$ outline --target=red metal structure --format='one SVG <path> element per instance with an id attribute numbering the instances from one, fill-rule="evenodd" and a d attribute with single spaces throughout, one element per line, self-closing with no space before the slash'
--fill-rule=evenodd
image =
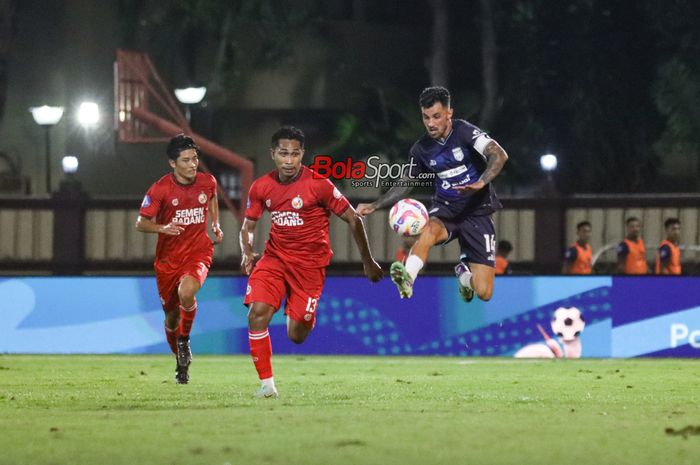
<path id="1" fill-rule="evenodd" d="M 235 205 L 219 185 L 219 196 L 231 212 L 241 221 L 244 213 L 244 203 L 253 180 L 254 168 L 252 161 L 207 139 L 199 134 L 193 133 L 175 98 L 158 73 L 148 56 L 140 52 L 118 49 L 114 66 L 115 86 L 115 126 L 119 142 L 132 143 L 144 143 L 165 142 L 178 133 L 185 133 L 192 136 L 200 147 L 203 153 L 218 160 L 239 172 L 241 184 L 241 206 Z M 202 160 L 200 165 L 204 171 L 210 172 Z"/>

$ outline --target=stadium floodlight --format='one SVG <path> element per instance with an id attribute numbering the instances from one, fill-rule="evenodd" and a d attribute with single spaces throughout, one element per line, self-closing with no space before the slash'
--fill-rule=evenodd
<path id="1" fill-rule="evenodd" d="M 556 155 L 552 154 L 545 154 L 540 157 L 540 165 L 542 170 L 546 172 L 550 172 L 556 170 L 558 162 Z"/>
<path id="2" fill-rule="evenodd" d="M 62 166 L 64 174 L 73 174 L 77 172 L 79 165 L 79 159 L 75 156 L 67 155 L 62 158 Z"/>
<path id="3" fill-rule="evenodd" d="M 51 193 L 51 161 L 50 157 L 51 153 L 50 129 L 60 121 L 64 111 L 64 107 L 57 107 L 45 105 L 38 107 L 32 107 L 29 109 L 35 122 L 44 128 L 45 132 L 45 163 L 46 189 L 47 193 Z"/>
<path id="4" fill-rule="evenodd" d="M 179 88 L 174 90 L 177 99 L 182 103 L 188 105 L 197 104 L 201 102 L 205 96 L 207 91 L 207 87 L 201 86 L 203 87 L 195 87 Z"/>
<path id="5" fill-rule="evenodd" d="M 77 119 L 80 125 L 87 128 L 96 125 L 99 121 L 100 116 L 99 113 L 99 108 L 98 104 L 90 101 L 86 101 L 80 104 L 77 115 Z"/>

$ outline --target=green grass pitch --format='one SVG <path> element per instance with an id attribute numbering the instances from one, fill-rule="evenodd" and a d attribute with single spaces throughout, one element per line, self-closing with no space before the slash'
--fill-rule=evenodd
<path id="1" fill-rule="evenodd" d="M 636 464 L 696 464 L 700 458 L 700 360 L 582 360 L 526 361 L 508 359 L 278 356 L 273 359 L 280 400 L 251 398 L 258 381 L 248 356 L 195 356 L 189 385 L 179 386 L 173 383 L 174 358 L 163 356 L 34 356 L 0 355 L 0 464 L 232 464 Z"/>

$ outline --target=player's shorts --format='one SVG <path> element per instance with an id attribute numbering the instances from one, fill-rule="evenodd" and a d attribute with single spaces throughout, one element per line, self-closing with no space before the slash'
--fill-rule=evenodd
<path id="1" fill-rule="evenodd" d="M 441 244 L 446 244 L 457 238 L 460 246 L 460 259 L 469 263 L 475 263 L 495 267 L 495 226 L 491 215 L 469 216 L 451 210 L 449 206 L 436 202 L 429 208 L 429 216 L 439 218 L 448 230 L 448 238 Z"/>
<path id="2" fill-rule="evenodd" d="M 281 307 L 282 299 L 286 296 L 285 314 L 290 318 L 301 323 L 308 328 L 313 329 L 316 319 L 316 311 L 324 285 L 325 277 L 325 267 L 299 270 L 298 268 L 291 269 L 282 261 L 273 255 L 263 254 L 262 258 L 258 261 L 249 277 L 244 304 L 248 305 L 254 302 L 260 302 L 273 306 L 276 312 Z"/>
<path id="3" fill-rule="evenodd" d="M 194 260 L 177 267 L 174 267 L 167 263 L 163 264 L 156 262 L 154 266 L 158 290 L 164 312 L 176 310 L 179 305 L 179 301 L 178 288 L 180 283 L 185 276 L 191 276 L 199 281 L 201 287 L 208 276 L 209 267 L 205 261 Z"/>

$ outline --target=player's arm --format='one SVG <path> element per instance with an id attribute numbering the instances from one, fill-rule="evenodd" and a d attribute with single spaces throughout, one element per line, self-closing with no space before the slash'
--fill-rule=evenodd
<path id="1" fill-rule="evenodd" d="M 211 227 L 212 231 L 215 236 L 214 243 L 218 244 L 222 241 L 223 237 L 223 232 L 221 229 L 219 219 L 219 213 L 218 196 L 215 190 L 214 193 L 210 201 L 209 206 L 209 210 L 211 221 Z"/>
<path id="2" fill-rule="evenodd" d="M 249 218 L 245 218 L 240 231 L 239 237 L 242 257 L 241 264 L 241 271 L 248 275 L 251 273 L 254 263 L 255 258 L 258 254 L 254 252 L 253 247 L 255 240 L 255 233 L 254 233 L 257 222 L 257 220 L 253 220 Z"/>
<path id="3" fill-rule="evenodd" d="M 364 271 L 365 275 L 373 282 L 381 280 L 383 276 L 383 272 L 381 268 L 376 262 L 372 256 L 366 232 L 363 221 L 360 215 L 354 210 L 352 206 L 349 206 L 340 216 L 349 226 L 362 258 Z"/>
<path id="4" fill-rule="evenodd" d="M 172 222 L 165 225 L 154 222 L 152 218 L 147 218 L 140 215 L 137 219 L 135 226 L 138 231 L 146 233 L 155 233 L 176 236 L 180 234 L 184 229 L 184 227 L 176 223 Z"/>
<path id="5" fill-rule="evenodd" d="M 397 184 L 392 187 L 385 193 L 372 203 L 362 203 L 358 204 L 356 213 L 361 216 L 365 216 L 370 214 L 377 210 L 393 204 L 399 200 L 407 196 L 414 187 L 408 185 L 411 178 L 408 176 L 404 176 Z"/>
<path id="6" fill-rule="evenodd" d="M 504 149 L 495 141 L 491 140 L 483 149 L 483 155 L 487 161 L 487 165 L 484 171 L 478 180 L 471 184 L 452 187 L 457 190 L 466 193 L 475 192 L 481 189 L 491 182 L 500 173 L 508 158 L 508 156 Z"/>
<path id="7" fill-rule="evenodd" d="M 620 274 L 625 274 L 625 264 L 627 256 L 629 252 L 628 248 L 624 242 L 618 246 L 617 251 L 617 261 L 616 272 Z"/>
<path id="8" fill-rule="evenodd" d="M 665 275 L 669 274 L 669 271 L 667 267 L 670 261 L 671 257 L 671 251 L 669 245 L 664 245 L 659 248 L 660 264 L 660 274 Z"/>
<path id="9" fill-rule="evenodd" d="M 571 247 L 565 250 L 564 262 L 562 268 L 562 274 L 571 274 L 571 265 L 576 261 L 577 255 L 577 251 L 575 247 Z"/>

